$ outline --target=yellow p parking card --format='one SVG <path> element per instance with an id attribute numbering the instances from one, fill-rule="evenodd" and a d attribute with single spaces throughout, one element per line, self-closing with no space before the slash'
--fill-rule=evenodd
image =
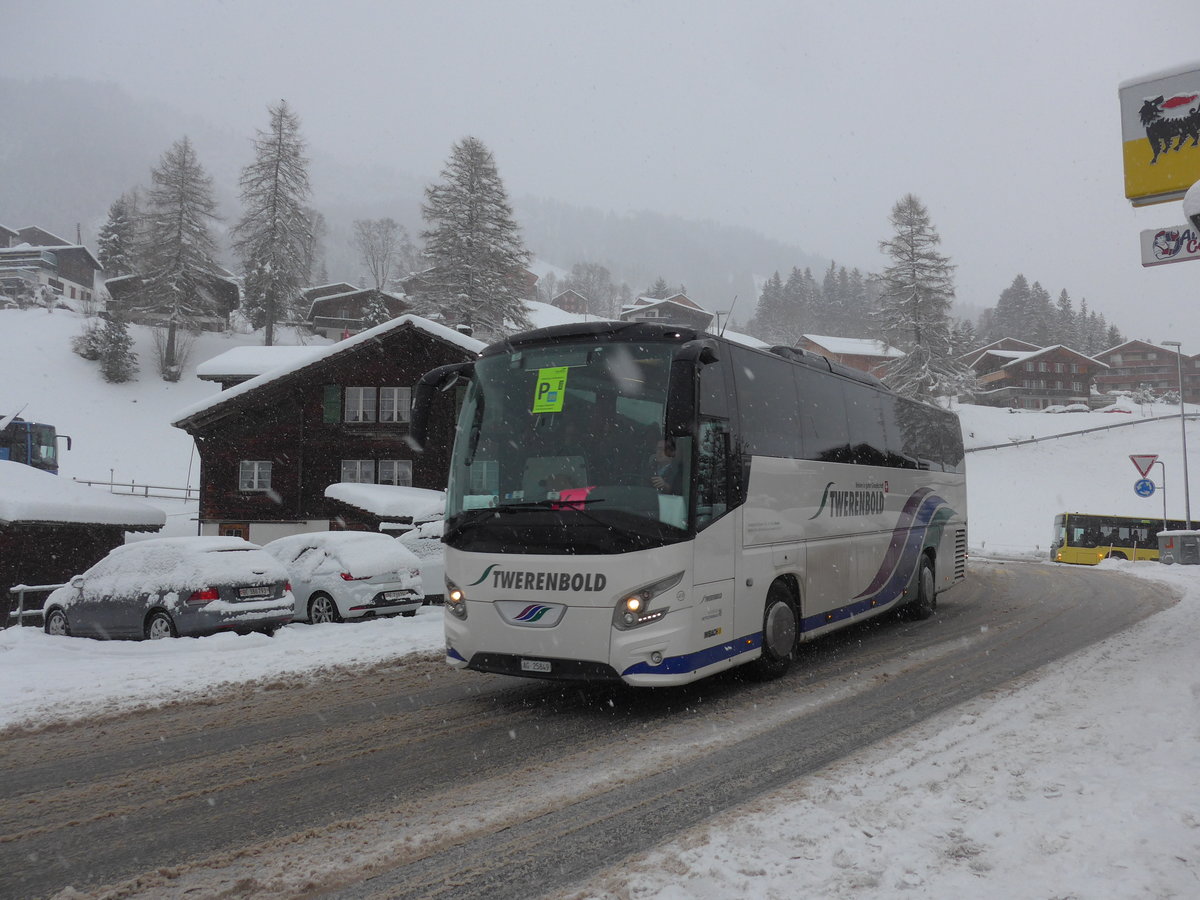
<path id="1" fill-rule="evenodd" d="M 565 385 L 568 373 L 568 367 L 539 368 L 532 410 L 534 414 L 562 412 L 565 396 Z"/>

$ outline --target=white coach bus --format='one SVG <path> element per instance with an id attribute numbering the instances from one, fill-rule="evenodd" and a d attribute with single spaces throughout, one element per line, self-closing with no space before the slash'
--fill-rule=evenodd
<path id="1" fill-rule="evenodd" d="M 445 524 L 446 660 L 453 666 L 513 675 L 578 680 L 620 679 L 632 685 L 678 685 L 745 663 L 764 679 L 786 673 L 802 641 L 901 606 L 918 619 L 932 615 L 938 594 L 965 578 L 967 518 L 963 444 L 956 415 L 897 396 L 869 375 L 794 348 L 754 349 L 704 332 L 641 322 L 599 322 L 539 329 L 490 345 L 476 361 L 434 369 L 417 385 L 412 436 L 421 445 L 433 393 L 465 383 L 450 471 Z"/>

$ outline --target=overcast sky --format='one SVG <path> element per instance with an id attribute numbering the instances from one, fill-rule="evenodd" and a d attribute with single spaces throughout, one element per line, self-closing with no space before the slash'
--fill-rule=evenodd
<path id="1" fill-rule="evenodd" d="M 374 2 L 201 2 L 197 0 L 2 0 L 0 74 L 79 76 L 118 83 L 136 97 L 158 98 L 243 134 L 266 125 L 266 106 L 282 97 L 298 112 L 312 148 L 364 163 L 383 162 L 422 177 L 436 177 L 454 141 L 475 134 L 492 149 L 511 196 L 530 194 L 615 211 L 646 209 L 749 227 L 848 265 L 876 271 L 884 264 L 877 247 L 894 201 L 911 191 L 924 201 L 954 263 L 960 301 L 989 307 L 1019 271 L 1057 295 L 1062 287 L 1104 313 L 1130 337 L 1183 340 L 1185 352 L 1200 353 L 1200 261 L 1142 269 L 1138 244 L 1140 229 L 1183 223 L 1179 202 L 1133 211 L 1123 194 L 1118 83 L 1200 58 L 1200 4 L 1194 0 L 981 3 L 908 0 L 902 3 L 663 0 L 659 2 L 456 2 L 449 0 Z"/>

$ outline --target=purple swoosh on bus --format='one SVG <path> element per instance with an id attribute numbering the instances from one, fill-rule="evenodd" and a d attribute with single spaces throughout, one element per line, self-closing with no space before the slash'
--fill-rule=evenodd
<path id="1" fill-rule="evenodd" d="M 853 599 L 859 599 L 875 594 L 887 581 L 900 563 L 911 556 L 912 551 L 909 546 L 915 540 L 923 543 L 924 529 L 916 533 L 912 531 L 913 525 L 927 525 L 937 507 L 944 504 L 944 500 L 927 488 L 920 488 L 909 497 L 893 530 L 887 552 L 869 586 Z"/>

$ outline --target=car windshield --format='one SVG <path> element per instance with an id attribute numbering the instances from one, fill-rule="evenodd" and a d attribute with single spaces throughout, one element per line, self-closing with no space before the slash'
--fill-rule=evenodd
<path id="1" fill-rule="evenodd" d="M 612 552 L 681 540 L 687 527 L 690 440 L 664 441 L 666 397 L 674 346 L 664 343 L 613 343 L 560 344 L 479 359 L 460 417 L 447 498 L 446 542 L 465 548 L 511 544 L 513 529 L 520 529 L 523 542 L 531 552 L 578 552 L 585 543 L 589 552 Z"/>

